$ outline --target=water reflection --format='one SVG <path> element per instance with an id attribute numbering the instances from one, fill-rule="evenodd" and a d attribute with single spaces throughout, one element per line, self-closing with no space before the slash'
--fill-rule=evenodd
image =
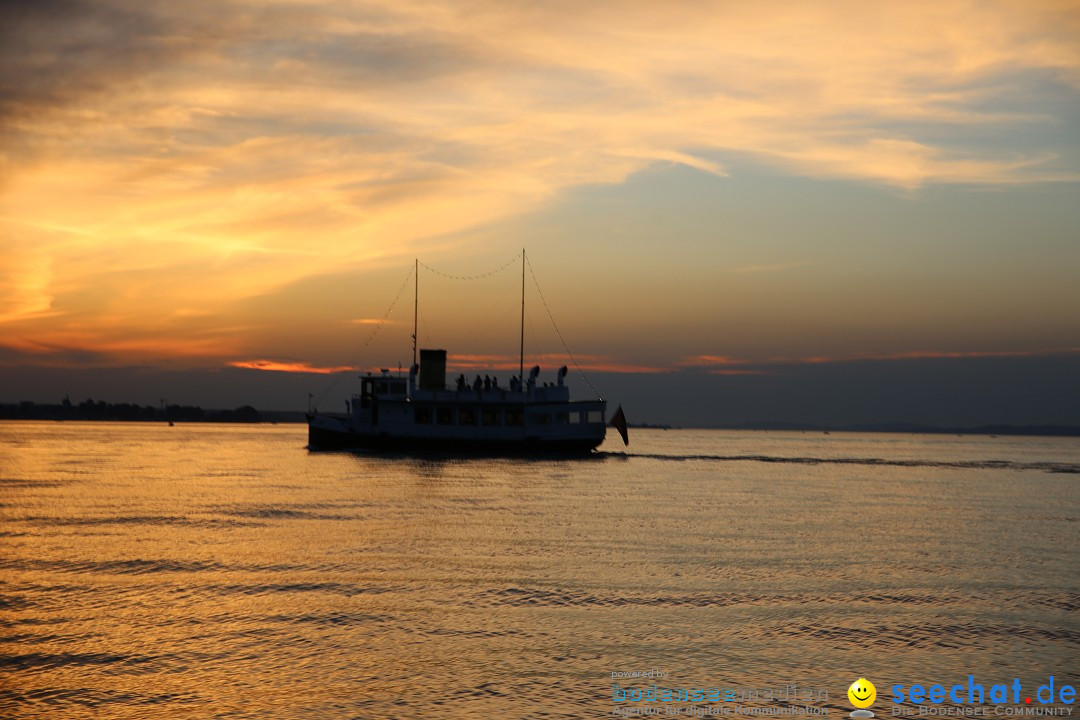
<path id="1" fill-rule="evenodd" d="M 609 453 L 592 462 L 500 460 L 412 460 L 305 451 L 302 427 L 0 423 L 0 614 L 0 704 L 11 717 L 136 718 L 158 713 L 186 717 L 579 717 L 610 713 L 610 671 L 663 666 L 674 683 L 749 687 L 796 683 L 834 689 L 834 712 L 848 712 L 842 691 L 858 675 L 878 684 L 975 675 L 1073 683 L 1080 637 L 1077 571 L 1079 448 L 1070 440 L 954 438 L 641 431 L 631 453 Z"/>

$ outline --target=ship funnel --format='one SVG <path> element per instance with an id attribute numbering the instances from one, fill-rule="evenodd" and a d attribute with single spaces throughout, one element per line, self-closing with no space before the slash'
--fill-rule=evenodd
<path id="1" fill-rule="evenodd" d="M 446 384 L 446 363 L 447 351 L 440 349 L 420 349 L 420 358 L 419 385 L 422 390 L 445 390 Z"/>

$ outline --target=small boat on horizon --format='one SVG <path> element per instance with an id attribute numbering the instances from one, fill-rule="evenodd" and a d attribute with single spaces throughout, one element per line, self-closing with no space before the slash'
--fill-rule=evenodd
<path id="1" fill-rule="evenodd" d="M 386 370 L 360 375 L 360 392 L 346 402 L 346 413 L 325 413 L 313 410 L 308 413 L 308 449 L 348 449 L 411 453 L 434 453 L 479 455 L 588 454 L 604 441 L 606 433 L 606 399 L 572 400 L 566 383 L 567 365 L 558 370 L 555 383 L 539 383 L 539 365 L 524 373 L 524 286 L 525 254 L 522 250 L 522 334 L 518 372 L 505 387 L 479 375 L 470 383 L 462 373 L 452 388 L 447 385 L 447 353 L 445 349 L 416 349 L 416 310 L 414 304 L 413 363 L 406 377 Z M 625 418 L 620 407 L 611 420 L 627 443 Z M 414 269 L 418 286 L 419 260 Z"/>

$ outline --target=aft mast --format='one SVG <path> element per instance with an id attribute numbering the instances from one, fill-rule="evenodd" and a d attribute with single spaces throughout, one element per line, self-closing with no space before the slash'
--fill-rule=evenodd
<path id="1" fill-rule="evenodd" d="M 523 247 L 522 252 L 522 275 L 521 308 L 521 324 L 519 354 L 519 380 L 524 388 L 523 359 L 524 333 L 525 305 L 525 266 L 526 262 L 525 251 Z"/>

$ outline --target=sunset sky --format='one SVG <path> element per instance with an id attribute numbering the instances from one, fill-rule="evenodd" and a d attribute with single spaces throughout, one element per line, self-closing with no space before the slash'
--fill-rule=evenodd
<path id="1" fill-rule="evenodd" d="M 984 377 L 986 394 L 1080 374 L 1080 5 L 1076 1 L 926 2 L 449 2 L 39 0 L 0 7 L 0 402 L 86 396 L 153 404 L 166 391 L 175 401 L 303 408 L 307 387 L 320 394 L 329 372 L 410 363 L 413 259 L 420 258 L 420 345 L 448 348 L 454 368 L 517 368 L 521 247 L 528 249 L 526 359 L 552 369 L 566 361 L 532 276 L 579 364 L 598 387 L 632 407 L 636 389 L 649 397 L 647 418 L 678 422 L 682 417 L 662 389 L 704 382 L 715 401 L 746 396 L 745 420 L 754 420 L 752 382 L 809 382 L 828 365 L 838 394 L 858 395 L 871 387 L 951 387 L 949 373 Z M 1075 380 L 975 412 L 922 416 L 904 404 L 880 408 L 881 419 L 1080 422 L 1080 391 Z M 770 409 L 771 419 L 814 418 L 807 398 Z M 862 390 L 842 383 L 843 368 L 870 379 Z"/>

